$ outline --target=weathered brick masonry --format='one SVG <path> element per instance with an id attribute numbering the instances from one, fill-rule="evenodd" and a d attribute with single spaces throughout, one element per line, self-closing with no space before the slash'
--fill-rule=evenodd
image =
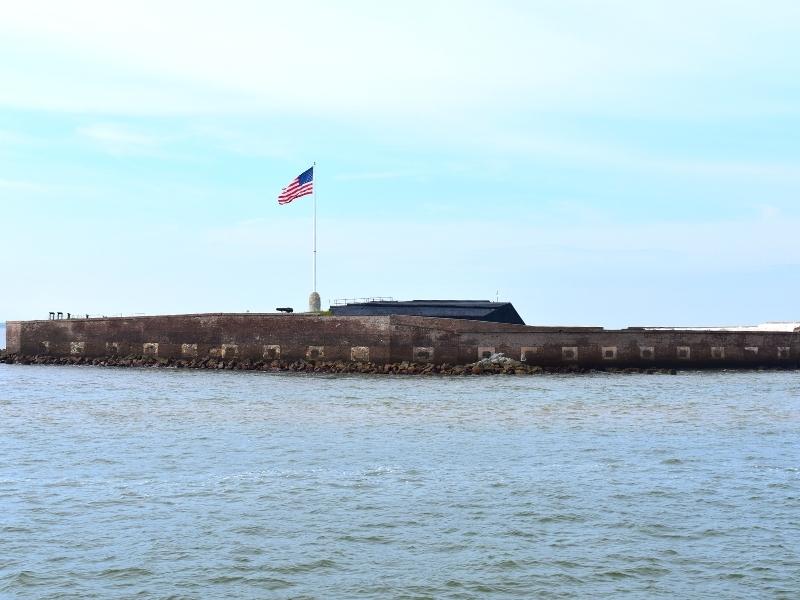
<path id="1" fill-rule="evenodd" d="M 389 317 L 340 318 L 297 315 L 249 314 L 209 314 L 11 322 L 7 323 L 8 352 L 29 355 L 45 354 L 55 356 L 83 355 L 89 357 L 139 355 L 150 355 L 167 358 L 219 357 L 261 360 L 265 358 L 351 360 L 351 352 L 361 353 L 362 359 L 385 363 L 389 346 Z"/>
<path id="2" fill-rule="evenodd" d="M 682 330 L 641 330 L 637 329 L 607 330 L 600 328 L 569 328 L 524 326 L 414 317 L 392 317 L 392 356 L 408 355 L 408 347 L 432 346 L 435 361 L 465 364 L 492 353 L 499 352 L 532 365 L 549 366 L 577 365 L 583 367 L 634 367 L 749 368 L 759 366 L 797 366 L 800 361 L 800 334 L 781 332 L 737 332 Z"/>
<path id="3" fill-rule="evenodd" d="M 219 357 L 227 359 L 340 360 L 378 363 L 417 362 L 468 364 L 495 352 L 539 366 L 617 367 L 750 368 L 760 366 L 797 367 L 800 362 L 800 333 L 772 332 L 737 332 L 682 330 L 605 330 L 601 328 L 554 328 L 411 316 L 345 317 L 240 313 L 7 322 L 7 352 L 21 355 L 80 356 L 88 357 L 150 355 L 167 358 Z"/>

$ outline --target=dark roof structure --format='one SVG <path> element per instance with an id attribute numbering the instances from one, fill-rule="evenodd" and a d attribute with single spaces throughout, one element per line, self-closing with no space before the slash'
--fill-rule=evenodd
<path id="1" fill-rule="evenodd" d="M 483 300 L 433 300 L 387 301 L 379 301 L 357 302 L 336 306 L 330 306 L 331 313 L 336 316 L 376 316 L 399 315 L 447 318 L 524 325 L 524 322 L 511 303 L 507 302 L 494 302 Z"/>

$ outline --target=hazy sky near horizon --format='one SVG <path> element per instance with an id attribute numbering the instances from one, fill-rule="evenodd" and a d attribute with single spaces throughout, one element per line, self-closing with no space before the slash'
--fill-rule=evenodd
<path id="1" fill-rule="evenodd" d="M 278 207 L 276 195 L 291 179 L 316 161 L 319 210 L 319 290 L 324 302 L 347 297 L 510 299 L 528 323 L 620 326 L 728 324 L 800 319 L 800 8 L 797 2 L 580 0 L 516 2 L 155 2 L 0 2 L 0 241 L 0 319 L 44 318 L 50 309 L 94 314 L 265 311 L 286 305 L 304 310 L 311 287 L 311 197 Z"/>

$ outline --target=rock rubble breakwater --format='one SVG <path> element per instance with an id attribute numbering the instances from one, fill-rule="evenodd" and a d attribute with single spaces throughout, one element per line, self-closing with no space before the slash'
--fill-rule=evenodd
<path id="1" fill-rule="evenodd" d="M 280 360 L 259 361 L 215 358 L 176 359 L 137 355 L 133 356 L 85 357 L 81 356 L 61 357 L 42 355 L 27 356 L 0 352 L 0 364 L 118 367 L 188 369 L 338 374 L 413 375 L 431 376 L 532 375 L 605 372 L 620 373 L 676 374 L 676 369 L 660 368 L 613 368 L 595 369 L 583 368 L 576 365 L 553 367 L 529 365 L 500 355 L 496 355 L 473 363 L 461 365 L 418 363 L 406 361 L 395 363 L 379 364 L 367 362 L 342 361 Z"/>

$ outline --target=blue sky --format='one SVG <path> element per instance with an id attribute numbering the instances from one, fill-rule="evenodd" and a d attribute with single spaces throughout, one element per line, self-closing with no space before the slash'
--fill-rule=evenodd
<path id="1" fill-rule="evenodd" d="M 6 7 L 0 25 L 0 234 L 5 250 L 0 266 L 0 319 L 41 318 L 50 310 L 96 314 L 267 311 L 286 304 L 302 310 L 311 289 L 311 198 L 278 207 L 276 195 L 287 182 L 316 160 L 319 209 L 319 290 L 324 303 L 344 297 L 509 299 L 529 324 L 678 325 L 728 324 L 800 319 L 800 60 L 800 5 L 792 2 L 561 1 L 471 2 L 338 3 L 198 2 L 28 2 Z"/>

